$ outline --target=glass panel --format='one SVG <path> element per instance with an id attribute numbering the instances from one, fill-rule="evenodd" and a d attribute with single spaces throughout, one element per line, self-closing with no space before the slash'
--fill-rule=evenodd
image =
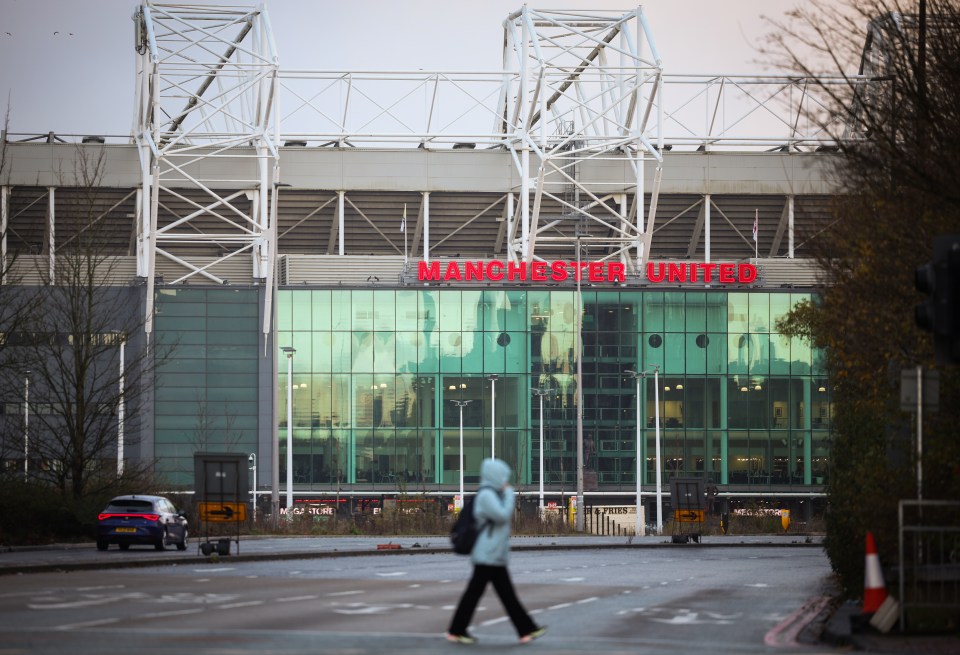
<path id="1" fill-rule="evenodd" d="M 765 333 L 757 333 L 749 335 L 749 372 L 753 375 L 766 376 L 769 374 L 770 364 L 769 360 L 770 350 L 770 335 Z"/>
<path id="2" fill-rule="evenodd" d="M 766 293 L 753 293 L 749 295 L 749 310 L 750 314 L 749 325 L 750 332 L 765 333 L 770 332 L 770 296 Z"/>
<path id="3" fill-rule="evenodd" d="M 298 291 L 294 291 L 291 298 L 292 322 L 292 329 L 302 331 L 311 329 L 311 294 L 308 292 Z"/>
<path id="4" fill-rule="evenodd" d="M 374 345 L 374 371 L 378 373 L 393 373 L 397 370 L 396 363 L 397 359 L 396 354 L 396 338 L 394 332 L 375 332 L 373 337 Z"/>
<path id="5" fill-rule="evenodd" d="M 727 320 L 726 331 L 733 333 L 744 333 L 749 332 L 748 315 L 749 294 L 745 293 L 727 293 Z"/>
<path id="6" fill-rule="evenodd" d="M 368 373 L 373 372 L 373 336 L 372 332 L 353 331 L 351 335 L 352 366 L 348 371 L 352 370 L 355 373 Z"/>
<path id="7" fill-rule="evenodd" d="M 344 331 L 348 332 L 351 328 L 351 291 L 335 290 L 331 292 L 331 329 L 335 331 Z"/>
<path id="8" fill-rule="evenodd" d="M 328 290 L 315 290 L 311 292 L 312 299 L 311 302 L 312 330 L 327 330 L 331 329 L 331 292 Z M 297 325 L 297 329 L 303 329 L 303 328 Z"/>
<path id="9" fill-rule="evenodd" d="M 396 293 L 391 290 L 378 290 L 374 292 L 373 319 L 373 329 L 379 331 L 394 331 L 396 326 Z"/>
<path id="10" fill-rule="evenodd" d="M 694 333 L 702 333 L 707 330 L 706 307 L 706 293 L 700 292 L 689 292 L 685 294 L 686 308 L 686 331 Z"/>
<path id="11" fill-rule="evenodd" d="M 666 333 L 663 351 L 665 356 L 665 362 L 661 373 L 674 373 L 684 371 L 685 366 L 684 345 L 685 338 L 683 333 Z"/>
<path id="12" fill-rule="evenodd" d="M 416 291 L 408 291 L 402 290 L 397 292 L 396 327 L 397 331 L 419 331 L 420 326 L 419 317 L 420 306 L 419 302 L 420 298 L 420 292 Z"/>
<path id="13" fill-rule="evenodd" d="M 331 351 L 333 339 L 331 332 L 314 332 L 312 335 L 312 370 L 319 372 L 328 372 L 332 370 L 332 353 Z"/>
<path id="14" fill-rule="evenodd" d="M 356 290 L 352 292 L 352 314 L 351 329 L 355 331 L 372 331 L 374 328 L 374 298 L 373 291 L 365 290 Z"/>
<path id="15" fill-rule="evenodd" d="M 664 294 L 661 292 L 646 292 L 643 297 L 643 329 L 648 332 L 662 332 L 664 328 Z"/>

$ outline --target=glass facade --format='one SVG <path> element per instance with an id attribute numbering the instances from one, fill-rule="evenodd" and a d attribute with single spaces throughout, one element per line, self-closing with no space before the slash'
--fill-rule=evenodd
<path id="1" fill-rule="evenodd" d="M 778 335 L 775 322 L 810 294 L 760 291 L 584 291 L 582 295 L 582 344 L 577 340 L 578 297 L 574 290 L 433 288 L 429 289 L 281 290 L 277 299 L 277 347 L 292 346 L 292 426 L 287 426 L 288 379 L 285 356 L 278 352 L 280 480 L 285 480 L 287 431 L 292 429 L 294 485 L 299 492 L 350 488 L 387 491 L 434 490 L 459 484 L 460 441 L 462 437 L 467 483 L 475 484 L 481 460 L 493 451 L 513 467 L 519 484 L 538 484 L 542 427 L 545 486 L 554 492 L 573 490 L 576 483 L 577 412 L 577 352 L 582 345 L 584 480 L 585 490 L 635 491 L 639 455 L 641 484 L 654 484 L 658 415 L 665 484 L 671 476 L 704 477 L 713 483 L 754 489 L 820 486 L 827 481 L 831 406 L 821 353 L 803 341 Z M 239 357 L 224 374 L 231 384 L 208 386 L 206 402 L 245 403 L 237 387 L 256 364 L 256 324 L 241 334 L 239 318 L 214 331 L 208 314 L 206 326 L 197 324 L 197 345 Z M 177 434 L 158 402 L 157 433 L 173 444 Z M 213 383 L 215 360 L 203 371 L 183 371 L 184 375 L 204 374 Z M 543 398 L 543 426 L 535 388 L 554 390 Z M 224 335 L 231 335 L 251 342 L 223 344 Z M 625 373 L 627 369 L 646 372 L 639 380 Z M 237 419 L 252 417 L 233 406 Z M 192 384 L 169 392 L 185 395 Z"/>
<path id="2" fill-rule="evenodd" d="M 258 425 L 258 368 L 263 360 L 258 345 L 260 331 L 258 290 L 168 288 L 157 291 L 154 335 L 158 346 L 170 346 L 170 354 L 157 363 L 154 399 L 154 442 L 155 470 L 173 484 L 192 488 L 194 480 L 194 451 L 256 452 Z"/>

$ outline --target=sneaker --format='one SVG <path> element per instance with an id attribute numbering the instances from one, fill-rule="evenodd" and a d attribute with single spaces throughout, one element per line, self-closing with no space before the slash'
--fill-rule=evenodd
<path id="1" fill-rule="evenodd" d="M 519 640 L 521 644 L 525 644 L 537 639 L 545 634 L 547 630 L 547 626 L 542 626 L 537 628 L 533 631 L 525 635 L 521 636 Z"/>
<path id="2" fill-rule="evenodd" d="M 449 642 L 464 644 L 475 644 L 477 640 L 473 637 L 467 634 L 459 634 L 447 633 L 446 638 Z"/>

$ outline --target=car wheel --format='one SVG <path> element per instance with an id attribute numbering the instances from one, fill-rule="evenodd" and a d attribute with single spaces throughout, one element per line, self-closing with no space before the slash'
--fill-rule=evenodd
<path id="1" fill-rule="evenodd" d="M 97 550 L 102 551 L 108 550 L 109 542 L 105 540 L 100 540 L 98 539 L 96 543 Z"/>
<path id="2" fill-rule="evenodd" d="M 125 551 L 129 549 L 130 547 L 130 543 L 128 542 L 119 542 L 118 545 L 120 550 Z"/>
<path id="3" fill-rule="evenodd" d="M 165 528 L 163 533 L 161 537 L 155 542 L 154 546 L 156 551 L 161 551 L 165 550 L 168 534 L 166 528 Z"/>
<path id="4" fill-rule="evenodd" d="M 188 532 L 186 528 L 183 529 L 182 539 L 176 545 L 177 550 L 181 551 L 185 551 L 187 547 L 188 537 Z"/>

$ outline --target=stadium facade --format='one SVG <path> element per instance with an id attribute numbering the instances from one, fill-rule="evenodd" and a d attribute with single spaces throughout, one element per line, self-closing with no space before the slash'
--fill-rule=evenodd
<path id="1" fill-rule="evenodd" d="M 135 290 L 129 313 L 142 319 L 144 341 L 175 346 L 155 372 L 148 403 L 126 440 L 127 459 L 152 463 L 173 488 L 192 489 L 194 451 L 255 453 L 258 492 L 284 505 L 288 478 L 296 501 L 424 495 L 450 499 L 464 482 L 475 484 L 481 459 L 495 453 L 513 466 L 522 495 L 560 502 L 581 489 L 588 503 L 622 503 L 636 492 L 654 498 L 658 461 L 664 487 L 673 476 L 702 479 L 724 499 L 770 500 L 790 506 L 822 498 L 830 473 L 831 392 L 822 351 L 778 331 L 778 323 L 797 303 L 816 298 L 817 266 L 806 254 L 832 199 L 831 167 L 838 149 L 809 118 L 813 87 L 794 77 L 665 76 L 641 8 L 627 13 L 519 11 L 504 21 L 504 70 L 496 73 L 283 71 L 263 10 L 144 4 L 137 12 L 137 118 L 132 136 L 5 134 L 7 168 L 2 188 L 3 250 L 22 286 L 54 280 L 58 249 L 85 227 L 75 200 L 85 191 L 113 263 L 108 284 Z M 102 161 L 92 193 L 69 174 L 92 160 Z M 15 390 L 5 390 L 4 411 L 15 419 L 25 411 Z"/>

